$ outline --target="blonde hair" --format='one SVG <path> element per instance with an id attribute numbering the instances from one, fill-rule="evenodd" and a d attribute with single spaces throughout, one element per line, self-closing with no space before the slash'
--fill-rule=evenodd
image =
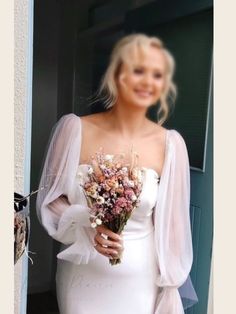
<path id="1" fill-rule="evenodd" d="M 98 92 L 98 97 L 105 102 L 105 109 L 111 108 L 115 103 L 117 99 L 117 94 L 118 94 L 116 82 L 116 78 L 119 73 L 120 68 L 122 63 L 126 61 L 128 53 L 133 49 L 137 50 L 141 50 L 145 51 L 145 49 L 151 46 L 161 50 L 163 53 L 166 61 L 165 87 L 160 99 L 160 106 L 157 113 L 158 123 L 163 124 L 166 120 L 169 114 L 171 107 L 173 107 L 175 99 L 177 94 L 177 90 L 175 85 L 173 81 L 173 76 L 175 68 L 175 62 L 173 57 L 169 51 L 165 48 L 162 42 L 159 38 L 155 37 L 151 37 L 144 34 L 133 34 L 124 37 L 117 42 L 112 51 L 110 58 L 110 62 L 104 75 L 101 82 Z"/>

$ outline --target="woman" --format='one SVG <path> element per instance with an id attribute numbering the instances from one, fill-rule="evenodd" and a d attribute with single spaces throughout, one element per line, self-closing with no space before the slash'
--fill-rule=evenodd
<path id="1" fill-rule="evenodd" d="M 180 295 L 191 303 L 196 302 L 196 296 L 190 280 L 186 281 L 192 265 L 192 248 L 189 212 L 189 165 L 186 147 L 183 139 L 177 131 L 165 129 L 162 125 L 167 118 L 169 110 L 167 99 L 175 97 L 175 86 L 172 81 L 174 69 L 174 60 L 158 38 L 139 34 L 124 37 L 118 42 L 112 53 L 110 62 L 101 85 L 100 91 L 107 109 L 105 112 L 86 116 L 81 118 L 73 114 L 66 115 L 58 122 L 49 147 L 40 184 L 41 189 L 37 199 L 37 208 L 39 219 L 50 235 L 62 244 L 62 251 L 58 254 L 57 283 L 57 296 L 61 314 L 180 314 L 184 313 Z M 121 235 L 117 235 L 103 226 L 99 226 L 95 229 L 91 228 L 87 202 L 77 179 L 86 175 L 91 157 L 101 146 L 107 154 L 115 155 L 134 148 L 139 157 L 139 165 L 144 170 L 143 186 L 140 198 L 140 205 L 133 213 Z M 159 118 L 158 125 L 146 117 L 147 110 L 160 100 Z M 111 267 L 107 258 L 116 258 L 122 254 L 122 263 Z M 188 285 L 187 295 L 183 288 Z"/>

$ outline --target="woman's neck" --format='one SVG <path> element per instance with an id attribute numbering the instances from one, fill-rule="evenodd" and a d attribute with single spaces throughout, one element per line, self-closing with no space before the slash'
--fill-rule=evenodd
<path id="1" fill-rule="evenodd" d="M 136 110 L 128 108 L 124 106 L 118 106 L 116 103 L 110 110 L 105 113 L 105 117 L 107 122 L 109 122 L 111 128 L 124 139 L 133 139 L 140 136 L 145 128 L 148 122 L 148 120 L 146 117 L 146 110 L 140 109 L 139 108 Z"/>

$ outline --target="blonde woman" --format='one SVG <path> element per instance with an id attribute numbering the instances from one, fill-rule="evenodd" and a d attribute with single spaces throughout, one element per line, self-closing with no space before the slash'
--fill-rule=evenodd
<path id="1" fill-rule="evenodd" d="M 73 114 L 64 115 L 57 124 L 52 137 L 41 178 L 40 187 L 44 187 L 37 196 L 37 210 L 40 221 L 52 237 L 63 244 L 58 255 L 57 281 L 57 297 L 61 314 L 184 314 L 184 308 L 193 304 L 197 298 L 189 276 L 193 258 L 189 211 L 189 198 L 190 188 L 188 156 L 184 140 L 177 131 L 165 129 L 162 125 L 168 116 L 169 108 L 168 99 L 174 99 L 177 91 L 173 82 L 174 60 L 159 38 L 138 34 L 123 37 L 116 45 L 111 55 L 110 63 L 103 78 L 99 92 L 106 108 L 105 112 L 79 117 Z M 133 149 L 139 156 L 139 165 L 143 170 L 143 184 L 139 207 L 136 208 L 121 235 L 116 234 L 100 225 L 95 229 L 91 228 L 87 203 L 81 187 L 77 185 L 76 177 L 85 175 L 89 165 L 89 160 L 100 147 L 108 154 L 114 155 Z M 158 112 L 158 124 L 147 119 L 147 110 L 159 101 L 161 106 Z M 107 259 L 119 257 L 122 253 L 122 263 L 111 267 Z"/>

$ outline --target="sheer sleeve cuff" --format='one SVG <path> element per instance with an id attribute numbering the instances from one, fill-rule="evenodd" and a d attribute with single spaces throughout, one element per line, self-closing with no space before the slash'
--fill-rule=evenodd
<path id="1" fill-rule="evenodd" d="M 64 233 L 65 230 L 71 227 L 74 228 L 79 226 L 82 227 L 90 227 L 90 221 L 89 208 L 85 206 L 78 204 L 74 205 L 71 205 L 62 215 L 59 221 L 58 226 L 57 232 L 57 236 L 59 236 Z"/>
<path id="2" fill-rule="evenodd" d="M 79 227 L 89 227 L 90 225 L 89 215 L 89 211 L 88 207 L 82 205 L 77 204 L 73 205 L 69 205 L 59 218 L 55 219 L 55 214 L 53 217 L 50 209 L 51 205 L 49 205 L 44 212 L 42 219 L 43 224 L 46 228 L 50 236 L 52 236 L 56 240 L 65 244 L 69 244 L 69 243 L 74 241 L 73 236 L 75 233 L 75 229 Z"/>
<path id="3" fill-rule="evenodd" d="M 90 226 L 89 214 L 89 210 L 87 206 L 77 204 L 75 205 L 70 205 L 63 213 L 57 223 L 47 225 L 48 233 L 56 240 L 64 244 L 65 249 L 56 256 L 60 259 L 66 260 L 76 264 L 87 264 L 89 260 L 94 258 L 96 256 L 97 252 L 94 247 L 91 232 L 92 234 L 92 229 Z M 48 219 L 45 220 L 48 222 Z"/>
<path id="4" fill-rule="evenodd" d="M 184 311 L 180 295 L 177 287 L 163 287 L 159 295 L 157 300 L 155 314 L 184 314 Z"/>
<path id="5" fill-rule="evenodd" d="M 76 231 L 76 241 L 71 245 L 62 251 L 57 255 L 57 258 L 71 262 L 75 264 L 87 264 L 90 260 L 95 258 L 97 254 L 97 252 L 95 249 L 91 240 L 86 233 L 84 228 L 77 228 Z"/>

